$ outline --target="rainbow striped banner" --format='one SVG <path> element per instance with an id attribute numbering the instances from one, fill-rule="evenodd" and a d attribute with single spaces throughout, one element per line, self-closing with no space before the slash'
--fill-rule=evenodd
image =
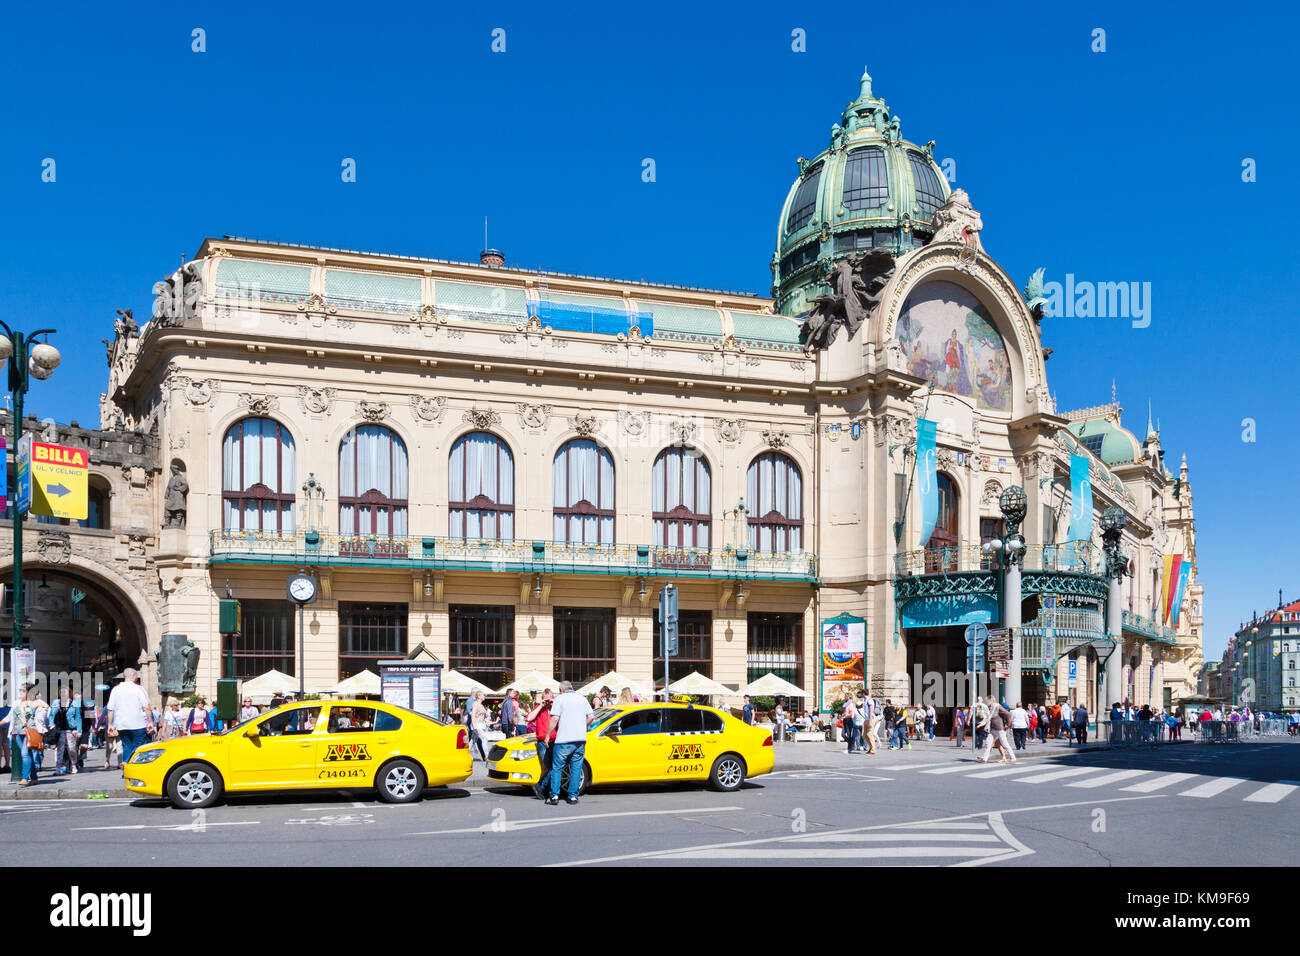
<path id="1" fill-rule="evenodd" d="M 1164 556 L 1164 571 L 1161 583 L 1161 624 L 1169 624 L 1173 611 L 1175 595 L 1183 561 L 1182 553 L 1168 554 Z"/>

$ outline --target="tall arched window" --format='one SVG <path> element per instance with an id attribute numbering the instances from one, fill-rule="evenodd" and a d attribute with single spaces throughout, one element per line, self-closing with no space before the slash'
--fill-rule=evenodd
<path id="1" fill-rule="evenodd" d="M 613 544 L 615 527 L 614 466 L 610 453 L 592 440 L 578 439 L 566 443 L 556 454 L 553 467 L 554 493 L 554 539 L 558 542 L 594 544 Z"/>
<path id="2" fill-rule="evenodd" d="M 940 472 L 937 476 L 938 512 L 935 527 L 926 546 L 926 572 L 953 571 L 958 569 L 957 554 L 959 518 L 957 487 L 947 475 Z"/>
<path id="3" fill-rule="evenodd" d="M 461 437 L 453 444 L 449 458 L 449 533 L 452 538 L 509 540 L 514 538 L 514 469 L 512 453 L 506 443 L 494 435 L 484 432 L 473 432 Z"/>
<path id="4" fill-rule="evenodd" d="M 788 457 L 778 452 L 768 452 L 760 455 L 751 462 L 747 474 L 747 500 L 749 504 L 749 546 L 762 552 L 793 552 L 803 550 L 802 523 L 802 477 L 797 465 Z"/>
<path id="5" fill-rule="evenodd" d="M 711 525 L 710 507 L 711 477 L 709 466 L 697 450 L 681 447 L 671 447 L 662 451 L 655 460 L 652 472 L 653 545 L 662 548 L 709 548 Z"/>
<path id="6" fill-rule="evenodd" d="M 271 419 L 252 417 L 237 422 L 228 429 L 223 439 L 223 528 L 227 530 L 278 532 L 294 532 L 295 472 L 293 438 L 283 426 Z"/>
<path id="7" fill-rule="evenodd" d="M 339 458 L 340 476 L 340 507 L 339 530 L 341 534 L 407 535 L 408 503 L 407 499 L 408 461 L 406 446 L 394 432 L 384 426 L 364 425 L 349 431 L 340 444 Z"/>

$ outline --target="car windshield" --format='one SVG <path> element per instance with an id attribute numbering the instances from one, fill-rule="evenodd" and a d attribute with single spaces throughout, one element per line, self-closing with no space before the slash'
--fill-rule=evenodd
<path id="1" fill-rule="evenodd" d="M 594 711 L 591 721 L 588 726 L 589 732 L 594 732 L 600 729 L 601 725 L 616 715 L 622 712 L 621 708 L 613 707 L 603 707 Z"/>

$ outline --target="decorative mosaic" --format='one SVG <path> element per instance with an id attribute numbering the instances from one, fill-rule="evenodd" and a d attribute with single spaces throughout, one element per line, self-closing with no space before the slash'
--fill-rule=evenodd
<path id="1" fill-rule="evenodd" d="M 232 258 L 224 258 L 218 262 L 214 286 L 216 294 L 222 296 L 273 302 L 297 303 L 306 300 L 310 292 L 311 268 Z"/>
<path id="2" fill-rule="evenodd" d="M 965 289 L 948 282 L 929 282 L 909 295 L 897 325 L 897 337 L 910 374 L 932 382 L 940 390 L 976 399 L 977 408 L 1008 412 L 1011 407 L 1011 374 L 1008 353 L 985 307 Z"/>
<path id="3" fill-rule="evenodd" d="M 379 274 L 337 269 L 326 269 L 324 279 L 326 303 L 337 308 L 360 311 L 409 315 L 419 312 L 421 304 L 421 280 L 417 277 Z"/>

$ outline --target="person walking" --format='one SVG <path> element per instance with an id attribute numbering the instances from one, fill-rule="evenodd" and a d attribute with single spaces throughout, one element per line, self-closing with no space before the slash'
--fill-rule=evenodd
<path id="1" fill-rule="evenodd" d="M 560 694 L 551 706 L 551 720 L 557 724 L 549 784 L 549 795 L 545 801 L 547 805 L 558 805 L 562 777 L 566 766 L 569 771 L 566 804 L 576 805 L 579 801 L 585 755 L 586 734 L 594 713 L 585 698 L 575 693 L 571 681 L 561 681 Z"/>
<path id="2" fill-rule="evenodd" d="M 77 773 L 80 753 L 80 742 L 82 731 L 82 703 L 79 691 L 74 699 L 68 687 L 60 687 L 58 704 L 53 716 L 53 726 L 59 733 L 56 752 L 55 774 Z"/>
<path id="3" fill-rule="evenodd" d="M 485 694 L 482 690 L 474 692 L 473 704 L 470 710 L 469 718 L 471 737 L 470 749 L 472 757 L 476 744 L 482 759 L 486 764 L 488 758 L 486 735 L 491 719 L 491 714 L 484 702 Z"/>
<path id="4" fill-rule="evenodd" d="M 1015 706 L 1010 712 L 1010 726 L 1014 739 L 1015 750 L 1025 750 L 1029 726 L 1027 711 L 1022 702 L 1017 702 Z"/>
<path id="5" fill-rule="evenodd" d="M 46 729 L 33 683 L 18 689 L 18 700 L 13 706 L 7 718 L 10 738 L 17 738 L 21 759 L 21 772 L 20 787 L 32 786 L 38 782 L 38 765 L 35 758 L 36 752 L 44 747 L 44 736 Z"/>
<path id="6" fill-rule="evenodd" d="M 745 694 L 742 712 L 742 721 L 748 725 L 753 725 L 755 718 L 755 709 L 750 696 Z"/>
<path id="7" fill-rule="evenodd" d="M 937 721 L 937 714 L 933 705 L 926 705 L 924 725 L 929 741 L 933 742 L 935 734 L 935 729 Z"/>
<path id="8" fill-rule="evenodd" d="M 1034 739 L 1037 731 L 1038 717 L 1037 707 L 1031 702 L 1026 709 L 1028 721 L 1028 735 L 1027 739 L 1030 743 Z"/>
<path id="9" fill-rule="evenodd" d="M 964 741 L 968 716 L 967 711 L 963 708 L 959 707 L 954 709 L 953 726 L 952 733 L 949 737 L 955 738 L 955 746 L 959 749 L 964 746 Z"/>
<path id="10" fill-rule="evenodd" d="M 507 738 L 515 736 L 517 717 L 520 706 L 518 699 L 518 690 L 512 687 L 503 699 L 500 710 L 500 725 L 502 730 Z"/>
<path id="11" fill-rule="evenodd" d="M 989 710 L 987 704 L 981 699 L 976 697 L 968 723 L 974 737 L 974 742 L 976 750 L 982 750 L 989 734 L 988 727 Z"/>
<path id="12" fill-rule="evenodd" d="M 851 697 L 844 702 L 842 710 L 842 729 L 847 745 L 847 754 L 853 754 L 858 752 L 857 741 L 857 706 Z"/>
<path id="13" fill-rule="evenodd" d="M 181 712 L 179 699 L 173 699 L 163 714 L 160 730 L 162 741 L 171 740 L 185 735 L 185 714 Z"/>
<path id="14" fill-rule="evenodd" d="M 550 689 L 543 689 L 538 702 L 526 716 L 527 725 L 536 736 L 536 749 L 540 768 L 537 782 L 533 788 L 536 798 L 545 800 L 547 794 L 545 784 L 550 774 L 552 742 L 557 728 L 551 717 L 551 710 L 554 700 L 554 694 Z"/>
<path id="15" fill-rule="evenodd" d="M 876 743 L 874 731 L 875 722 L 874 703 L 870 696 L 864 696 L 857 705 L 857 710 L 855 718 L 855 728 L 858 741 L 859 752 L 872 756 L 876 755 Z M 865 742 L 866 748 L 864 752 L 862 748 Z"/>
<path id="16" fill-rule="evenodd" d="M 1049 716 L 1047 706 L 1040 705 L 1038 713 L 1038 733 L 1040 742 L 1045 744 L 1049 720 Z"/>
<path id="17" fill-rule="evenodd" d="M 1073 710 L 1072 720 L 1075 736 L 1080 746 L 1086 745 L 1088 732 L 1088 712 L 1082 701 Z"/>
<path id="18" fill-rule="evenodd" d="M 207 718 L 208 714 L 204 700 L 200 698 L 188 712 L 185 723 L 185 736 L 208 734 Z"/>
<path id="19" fill-rule="evenodd" d="M 1007 735 L 1007 727 L 1011 720 L 1011 713 L 991 695 L 987 700 L 989 715 L 987 722 L 989 735 L 986 739 L 983 751 L 975 760 L 980 763 L 986 763 L 991 753 L 992 746 L 996 745 L 1000 752 L 1000 763 L 1016 763 L 1017 759 L 1011 749 L 1011 745 Z"/>
<path id="20" fill-rule="evenodd" d="M 250 698 L 245 698 L 239 714 L 239 722 L 242 723 L 255 719 L 259 713 L 258 709 L 254 706 Z"/>
<path id="21" fill-rule="evenodd" d="M 155 729 L 150 702 L 138 683 L 139 673 L 134 667 L 123 670 L 123 680 L 111 690 L 107 707 L 109 736 L 120 737 L 122 748 L 120 761 L 124 764 L 129 761 L 135 750 L 146 742 Z"/>

